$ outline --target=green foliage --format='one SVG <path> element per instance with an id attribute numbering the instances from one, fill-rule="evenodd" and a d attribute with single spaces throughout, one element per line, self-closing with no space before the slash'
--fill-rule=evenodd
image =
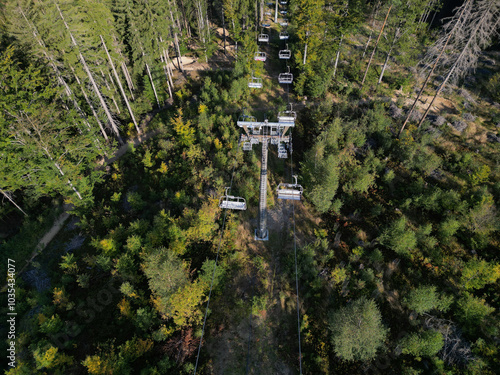
<path id="1" fill-rule="evenodd" d="M 455 314 L 459 320 L 464 326 L 468 330 L 470 331 L 479 326 L 483 323 L 485 318 L 489 315 L 495 311 L 495 309 L 487 304 L 485 300 L 476 297 L 469 293 L 465 293 L 457 302 L 457 308 Z"/>
<path id="2" fill-rule="evenodd" d="M 442 348 L 444 344 L 444 340 L 442 335 L 440 332 L 433 330 L 428 330 L 421 333 L 413 333 L 403 338 L 399 343 L 402 349 L 402 354 L 408 354 L 412 355 L 416 357 L 426 356 L 431 357 L 437 354 Z"/>
<path id="3" fill-rule="evenodd" d="M 343 359 L 348 361 L 359 360 L 363 361 L 375 358 L 377 352 L 382 346 L 388 331 L 382 324 L 382 318 L 377 306 L 373 300 L 368 300 L 363 297 L 360 299 L 356 300 L 334 312 L 330 315 L 329 326 L 332 333 L 331 337 L 336 355 Z"/>
<path id="4" fill-rule="evenodd" d="M 410 309 L 415 311 L 420 314 L 427 312 L 433 309 L 438 309 L 438 310 L 446 312 L 451 304 L 453 300 L 446 296 L 442 296 L 440 297 L 435 286 L 422 286 L 410 291 L 408 295 L 404 300 L 405 305 Z"/>
<path id="5" fill-rule="evenodd" d="M 487 262 L 486 260 L 472 259 L 466 263 L 462 271 L 460 282 L 463 287 L 467 290 L 479 289 L 483 288 L 487 284 L 495 283 L 500 277 L 500 265 Z"/>
<path id="6" fill-rule="evenodd" d="M 410 256 L 411 252 L 417 244 L 417 240 L 415 232 L 408 228 L 407 227 L 407 222 L 406 217 L 402 216 L 391 224 L 389 227 L 384 230 L 382 234 L 379 238 L 379 242 L 385 246 L 393 250 L 400 255 L 406 257 Z"/>

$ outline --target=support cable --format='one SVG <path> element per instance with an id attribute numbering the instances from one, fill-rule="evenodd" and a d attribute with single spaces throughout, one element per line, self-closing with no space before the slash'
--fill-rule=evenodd
<path id="1" fill-rule="evenodd" d="M 201 337 L 197 355 L 195 367 L 194 371 L 194 375 L 196 375 L 203 339 L 209 309 L 209 305 L 212 291 L 215 277 L 219 254 L 222 242 L 223 235 L 225 227 L 226 220 L 227 214 L 227 209 L 224 209 L 223 222 L 220 235 L 219 240 L 213 272 L 212 277 L 209 294 L 204 319 Z M 235 169 L 237 162 L 237 157 L 239 152 L 240 146 L 240 140 L 239 140 L 232 172 L 231 176 L 230 187 L 229 191 L 232 187 L 234 176 Z"/>
<path id="2" fill-rule="evenodd" d="M 299 353 L 299 361 L 300 375 L 302 375 L 302 360 L 301 345 L 300 322 L 299 294 L 298 277 L 298 273 L 297 250 L 296 228 L 295 219 L 295 201 L 292 201 L 293 228 L 294 245 L 295 265 L 295 271 L 297 303 L 296 302 L 297 308 L 298 339 Z M 290 155 L 291 171 L 293 177 L 293 163 L 292 152 Z"/>

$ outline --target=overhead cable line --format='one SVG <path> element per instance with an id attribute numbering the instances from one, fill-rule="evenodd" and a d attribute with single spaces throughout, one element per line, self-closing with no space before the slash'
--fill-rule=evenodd
<path id="1" fill-rule="evenodd" d="M 227 209 L 224 209 L 223 222 L 220 234 L 218 247 L 217 250 L 210 288 L 204 319 L 198 352 L 197 354 L 195 367 L 194 371 L 194 375 L 196 375 L 203 339 L 209 309 L 209 305 L 215 277 L 219 254 L 222 242 L 223 235 L 225 227 L 227 213 Z M 233 168 L 231 176 L 230 185 L 229 189 L 233 188 L 232 187 L 237 159 L 240 147 L 240 143 L 238 140 L 238 145 L 235 157 L 235 161 L 233 165 Z"/>

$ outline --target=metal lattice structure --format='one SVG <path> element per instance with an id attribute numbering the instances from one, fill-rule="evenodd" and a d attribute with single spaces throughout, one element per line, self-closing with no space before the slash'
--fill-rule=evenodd
<path id="1" fill-rule="evenodd" d="M 259 225 L 255 232 L 255 240 L 268 240 L 267 219 L 267 170 L 268 150 L 269 144 L 278 146 L 278 157 L 282 158 L 286 158 L 288 154 L 285 145 L 291 150 L 291 137 L 289 129 L 295 126 L 296 113 L 290 110 L 279 113 L 278 122 L 271 122 L 267 120 L 259 121 L 254 116 L 241 115 L 236 124 L 245 131 L 241 136 L 241 139 L 244 149 L 249 150 L 253 144 L 262 143 L 262 156 L 260 180 L 259 211 Z"/>

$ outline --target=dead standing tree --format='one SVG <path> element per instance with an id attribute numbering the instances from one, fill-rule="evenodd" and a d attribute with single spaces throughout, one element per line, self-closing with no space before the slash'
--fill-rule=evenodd
<path id="1" fill-rule="evenodd" d="M 448 46 L 452 47 L 452 52 L 446 55 L 442 65 L 451 64 L 443 81 L 439 86 L 431 102 L 419 122 L 418 129 L 422 125 L 435 100 L 448 82 L 455 82 L 469 71 L 477 66 L 478 57 L 483 49 L 491 43 L 493 37 L 497 34 L 500 21 L 500 0 L 466 0 L 464 4 L 458 9 L 455 16 L 445 25 L 444 30 L 447 31 L 435 44 L 429 51 L 425 60 L 428 67 L 433 60 L 432 67 L 399 132 L 398 138 L 406 125 L 431 76 L 438 65 Z"/>

